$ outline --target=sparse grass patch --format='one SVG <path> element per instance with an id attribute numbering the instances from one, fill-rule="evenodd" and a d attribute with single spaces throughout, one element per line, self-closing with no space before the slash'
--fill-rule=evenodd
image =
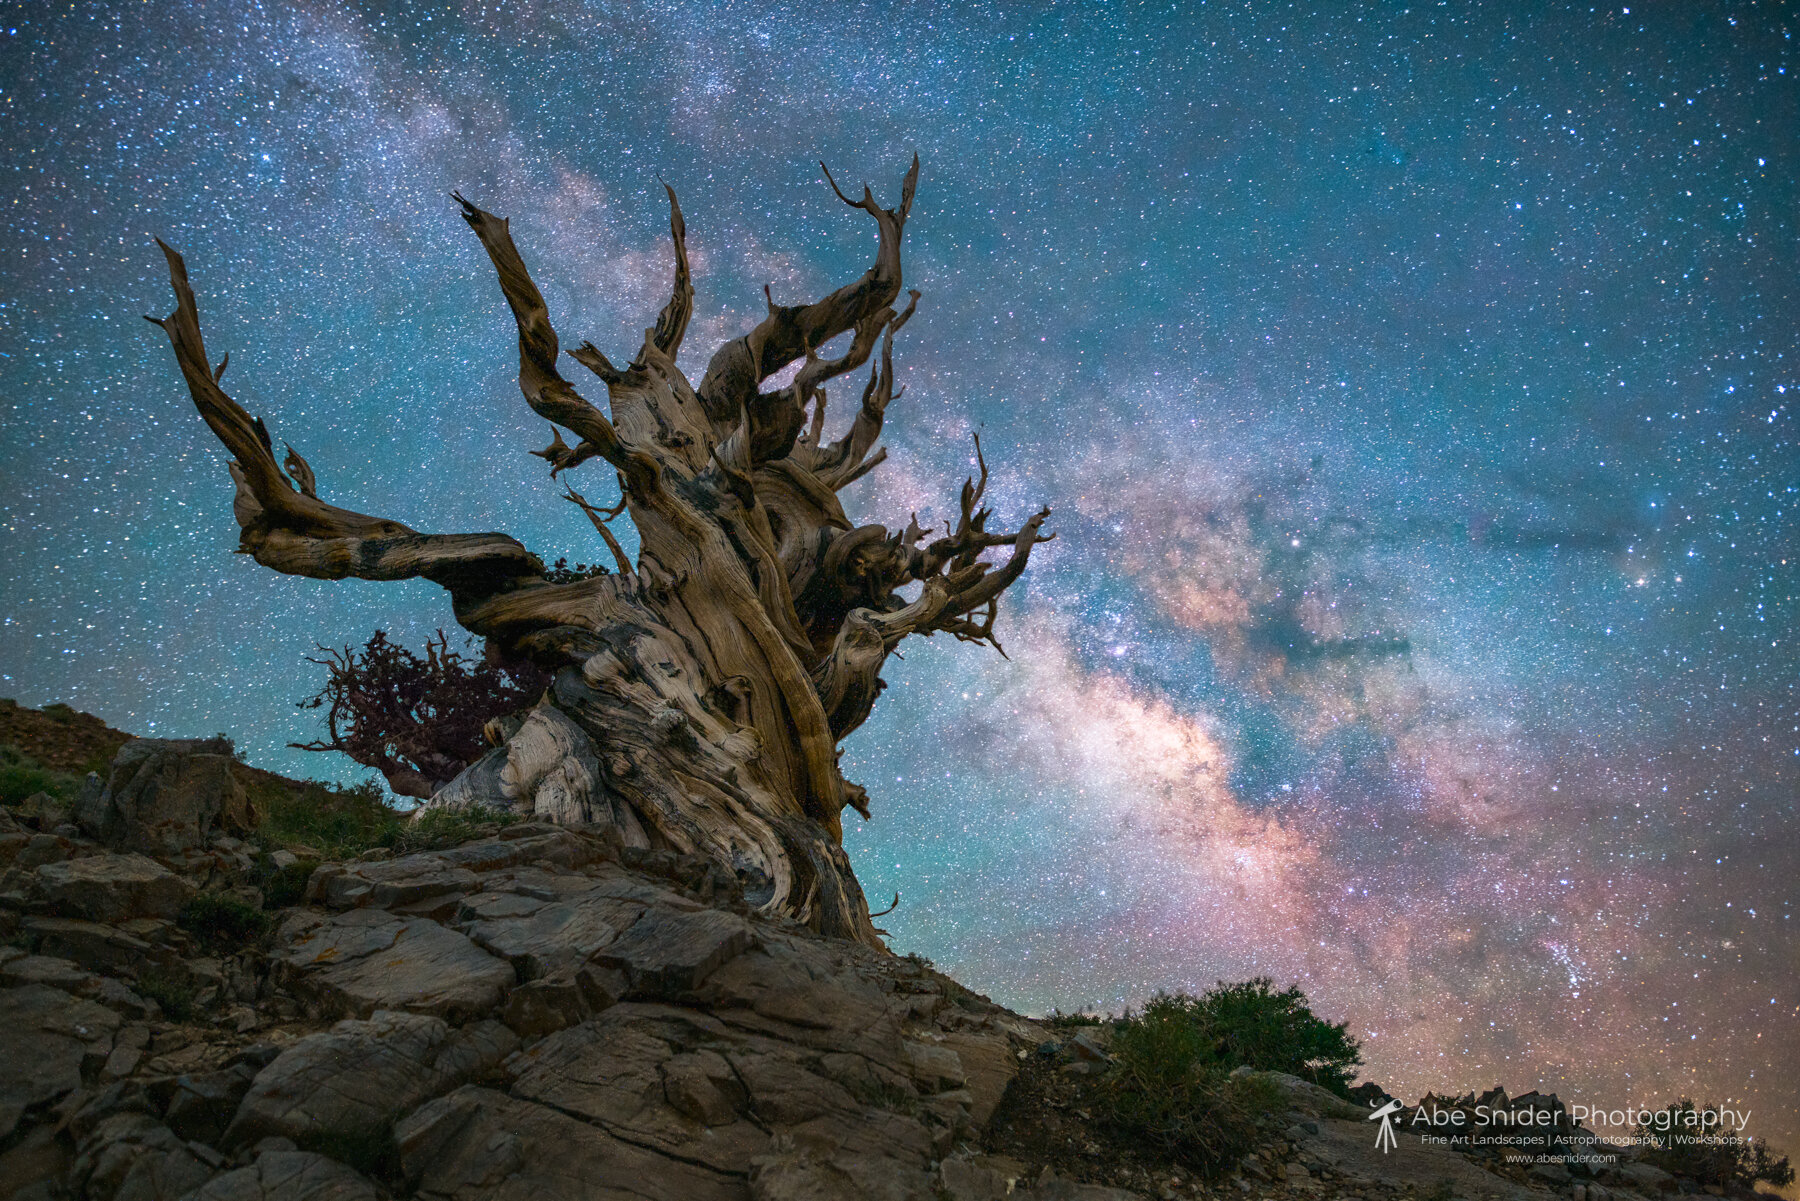
<path id="1" fill-rule="evenodd" d="M 79 792 L 83 780 L 75 774 L 51 770 L 17 746 L 0 746 L 0 803 L 16 805 L 38 792 L 43 792 L 66 802 L 73 801 Z"/>
<path id="2" fill-rule="evenodd" d="M 455 811 L 433 808 L 406 822 L 392 846 L 396 855 L 443 849 L 484 836 L 494 828 L 515 824 L 522 819 L 513 814 L 495 810 Z"/>
<path id="3" fill-rule="evenodd" d="M 178 925 L 196 938 L 205 950 L 217 954 L 229 954 L 260 941 L 271 928 L 272 920 L 268 914 L 245 903 L 218 893 L 206 892 L 197 895 L 184 907 L 177 920 Z"/>
<path id="4" fill-rule="evenodd" d="M 349 788 L 310 780 L 297 788 L 262 782 L 248 787 L 251 802 L 259 816 L 258 839 L 268 849 L 282 848 L 310 852 L 325 859 L 347 859 L 378 847 L 392 847 L 399 840 L 408 815 L 389 804 L 380 786 L 371 781 Z"/>
<path id="5" fill-rule="evenodd" d="M 878 1085 L 874 1089 L 863 1090 L 858 1099 L 870 1105 L 909 1117 L 917 1118 L 924 1111 L 918 1094 L 892 1086 Z"/>
<path id="6" fill-rule="evenodd" d="M 454 846 L 522 819 L 512 814 L 489 810 L 462 812 L 430 809 L 415 820 L 411 812 L 392 805 L 381 786 L 372 779 L 351 788 L 311 780 L 295 788 L 262 781 L 247 785 L 252 804 L 259 815 L 258 840 L 266 850 L 287 849 L 299 854 L 308 866 L 303 874 L 296 865 L 286 869 L 285 883 L 276 885 L 284 900 L 268 899 L 270 908 L 297 902 L 285 897 L 303 891 L 305 877 L 320 860 L 347 860 L 373 849 L 390 849 L 396 856 Z M 272 884 L 259 880 L 266 893 Z"/>

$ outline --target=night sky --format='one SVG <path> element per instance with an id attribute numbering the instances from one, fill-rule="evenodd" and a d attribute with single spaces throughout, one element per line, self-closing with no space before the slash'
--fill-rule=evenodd
<path id="1" fill-rule="evenodd" d="M 982 435 L 1005 528 L 1047 502 L 1058 534 L 1003 605 L 1009 660 L 945 639 L 908 641 L 873 720 L 849 741 L 844 766 L 875 804 L 846 842 L 898 948 L 926 954 L 970 985 L 1024 1011 L 1122 1004 L 1267 972 L 1365 1039 L 1370 1075 L 1397 1092 L 1541 1086 L 1594 1105 L 1733 1098 L 1780 1147 L 1800 1152 L 1799 659 L 1791 643 L 1799 568 L 1795 16 L 1774 4 L 1017 6 L 540 3 L 519 6 L 21 5 L 0 20 L 0 696 L 68 703 L 142 734 L 233 734 L 261 765 L 356 780 L 356 765 L 284 748 L 315 733 L 313 643 L 362 642 L 378 625 L 412 645 L 453 619 L 435 586 L 286 579 L 235 555 L 225 457 L 192 410 L 163 333 L 139 320 L 172 307 L 154 234 L 187 254 L 211 351 L 232 353 L 227 386 L 308 458 L 332 501 L 435 531 L 506 529 L 549 558 L 605 555 L 531 450 L 548 439 L 517 393 L 515 336 L 490 267 L 448 193 L 508 216 L 564 338 L 628 357 L 667 293 L 665 179 L 686 210 L 699 299 L 682 360 L 691 372 L 761 315 L 764 282 L 783 303 L 815 298 L 865 269 L 874 225 L 830 196 L 816 161 L 892 203 L 912 152 L 924 162 L 905 266 L 925 301 L 899 341 L 888 465 L 845 495 L 856 521 L 943 520 Z M 574 483 L 610 502 L 610 477 L 590 464 Z"/>

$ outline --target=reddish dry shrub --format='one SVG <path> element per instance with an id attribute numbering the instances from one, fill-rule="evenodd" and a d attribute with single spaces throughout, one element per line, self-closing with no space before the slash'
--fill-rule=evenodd
<path id="1" fill-rule="evenodd" d="M 329 740 L 289 744 L 300 749 L 340 752 L 381 773 L 396 794 L 426 799 L 489 749 L 483 732 L 488 723 L 534 702 L 550 682 L 550 675 L 532 664 L 467 657 L 450 647 L 441 628 L 435 640 L 428 640 L 423 657 L 392 641 L 379 629 L 360 650 L 318 647 L 325 657 L 307 660 L 328 669 L 328 680 L 318 695 L 299 703 L 302 708 L 325 708 Z"/>

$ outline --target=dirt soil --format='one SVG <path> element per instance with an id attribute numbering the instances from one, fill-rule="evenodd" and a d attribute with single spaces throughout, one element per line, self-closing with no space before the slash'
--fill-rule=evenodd
<path id="1" fill-rule="evenodd" d="M 136 736 L 112 728 L 99 718 L 60 704 L 47 706 L 41 710 L 25 708 L 10 699 L 0 699 L 0 745 L 10 745 L 21 749 L 49 769 L 80 775 L 92 770 L 104 773 L 121 746 Z"/>

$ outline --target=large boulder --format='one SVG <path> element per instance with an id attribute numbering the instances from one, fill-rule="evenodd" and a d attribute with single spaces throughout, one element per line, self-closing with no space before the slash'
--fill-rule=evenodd
<path id="1" fill-rule="evenodd" d="M 230 740 L 136 739 L 125 744 L 114 759 L 106 782 L 91 773 L 72 813 L 77 825 L 108 847 L 171 858 L 202 847 L 213 830 L 247 830 L 253 823 L 247 796 L 233 769 L 234 755 Z"/>
<path id="2" fill-rule="evenodd" d="M 105 853 L 45 864 L 36 870 L 35 887 L 40 897 L 57 915 L 111 924 L 142 917 L 171 919 L 177 916 L 195 891 L 192 885 L 150 858 L 138 853 Z"/>
<path id="3" fill-rule="evenodd" d="M 55 1102 L 81 1086 L 84 1069 L 94 1073 L 104 1064 L 121 1023 L 119 1015 L 105 1007 L 40 983 L 0 990 L 0 1096 L 0 1142 L 11 1136 L 25 1112 Z"/>
<path id="4" fill-rule="evenodd" d="M 1672 1174 L 1652 1164 L 1641 1162 L 1626 1162 L 1616 1166 L 1614 1170 L 1619 1180 L 1626 1186 L 1648 1196 L 1655 1196 L 1663 1192 L 1674 1190 L 1676 1181 Z"/>

